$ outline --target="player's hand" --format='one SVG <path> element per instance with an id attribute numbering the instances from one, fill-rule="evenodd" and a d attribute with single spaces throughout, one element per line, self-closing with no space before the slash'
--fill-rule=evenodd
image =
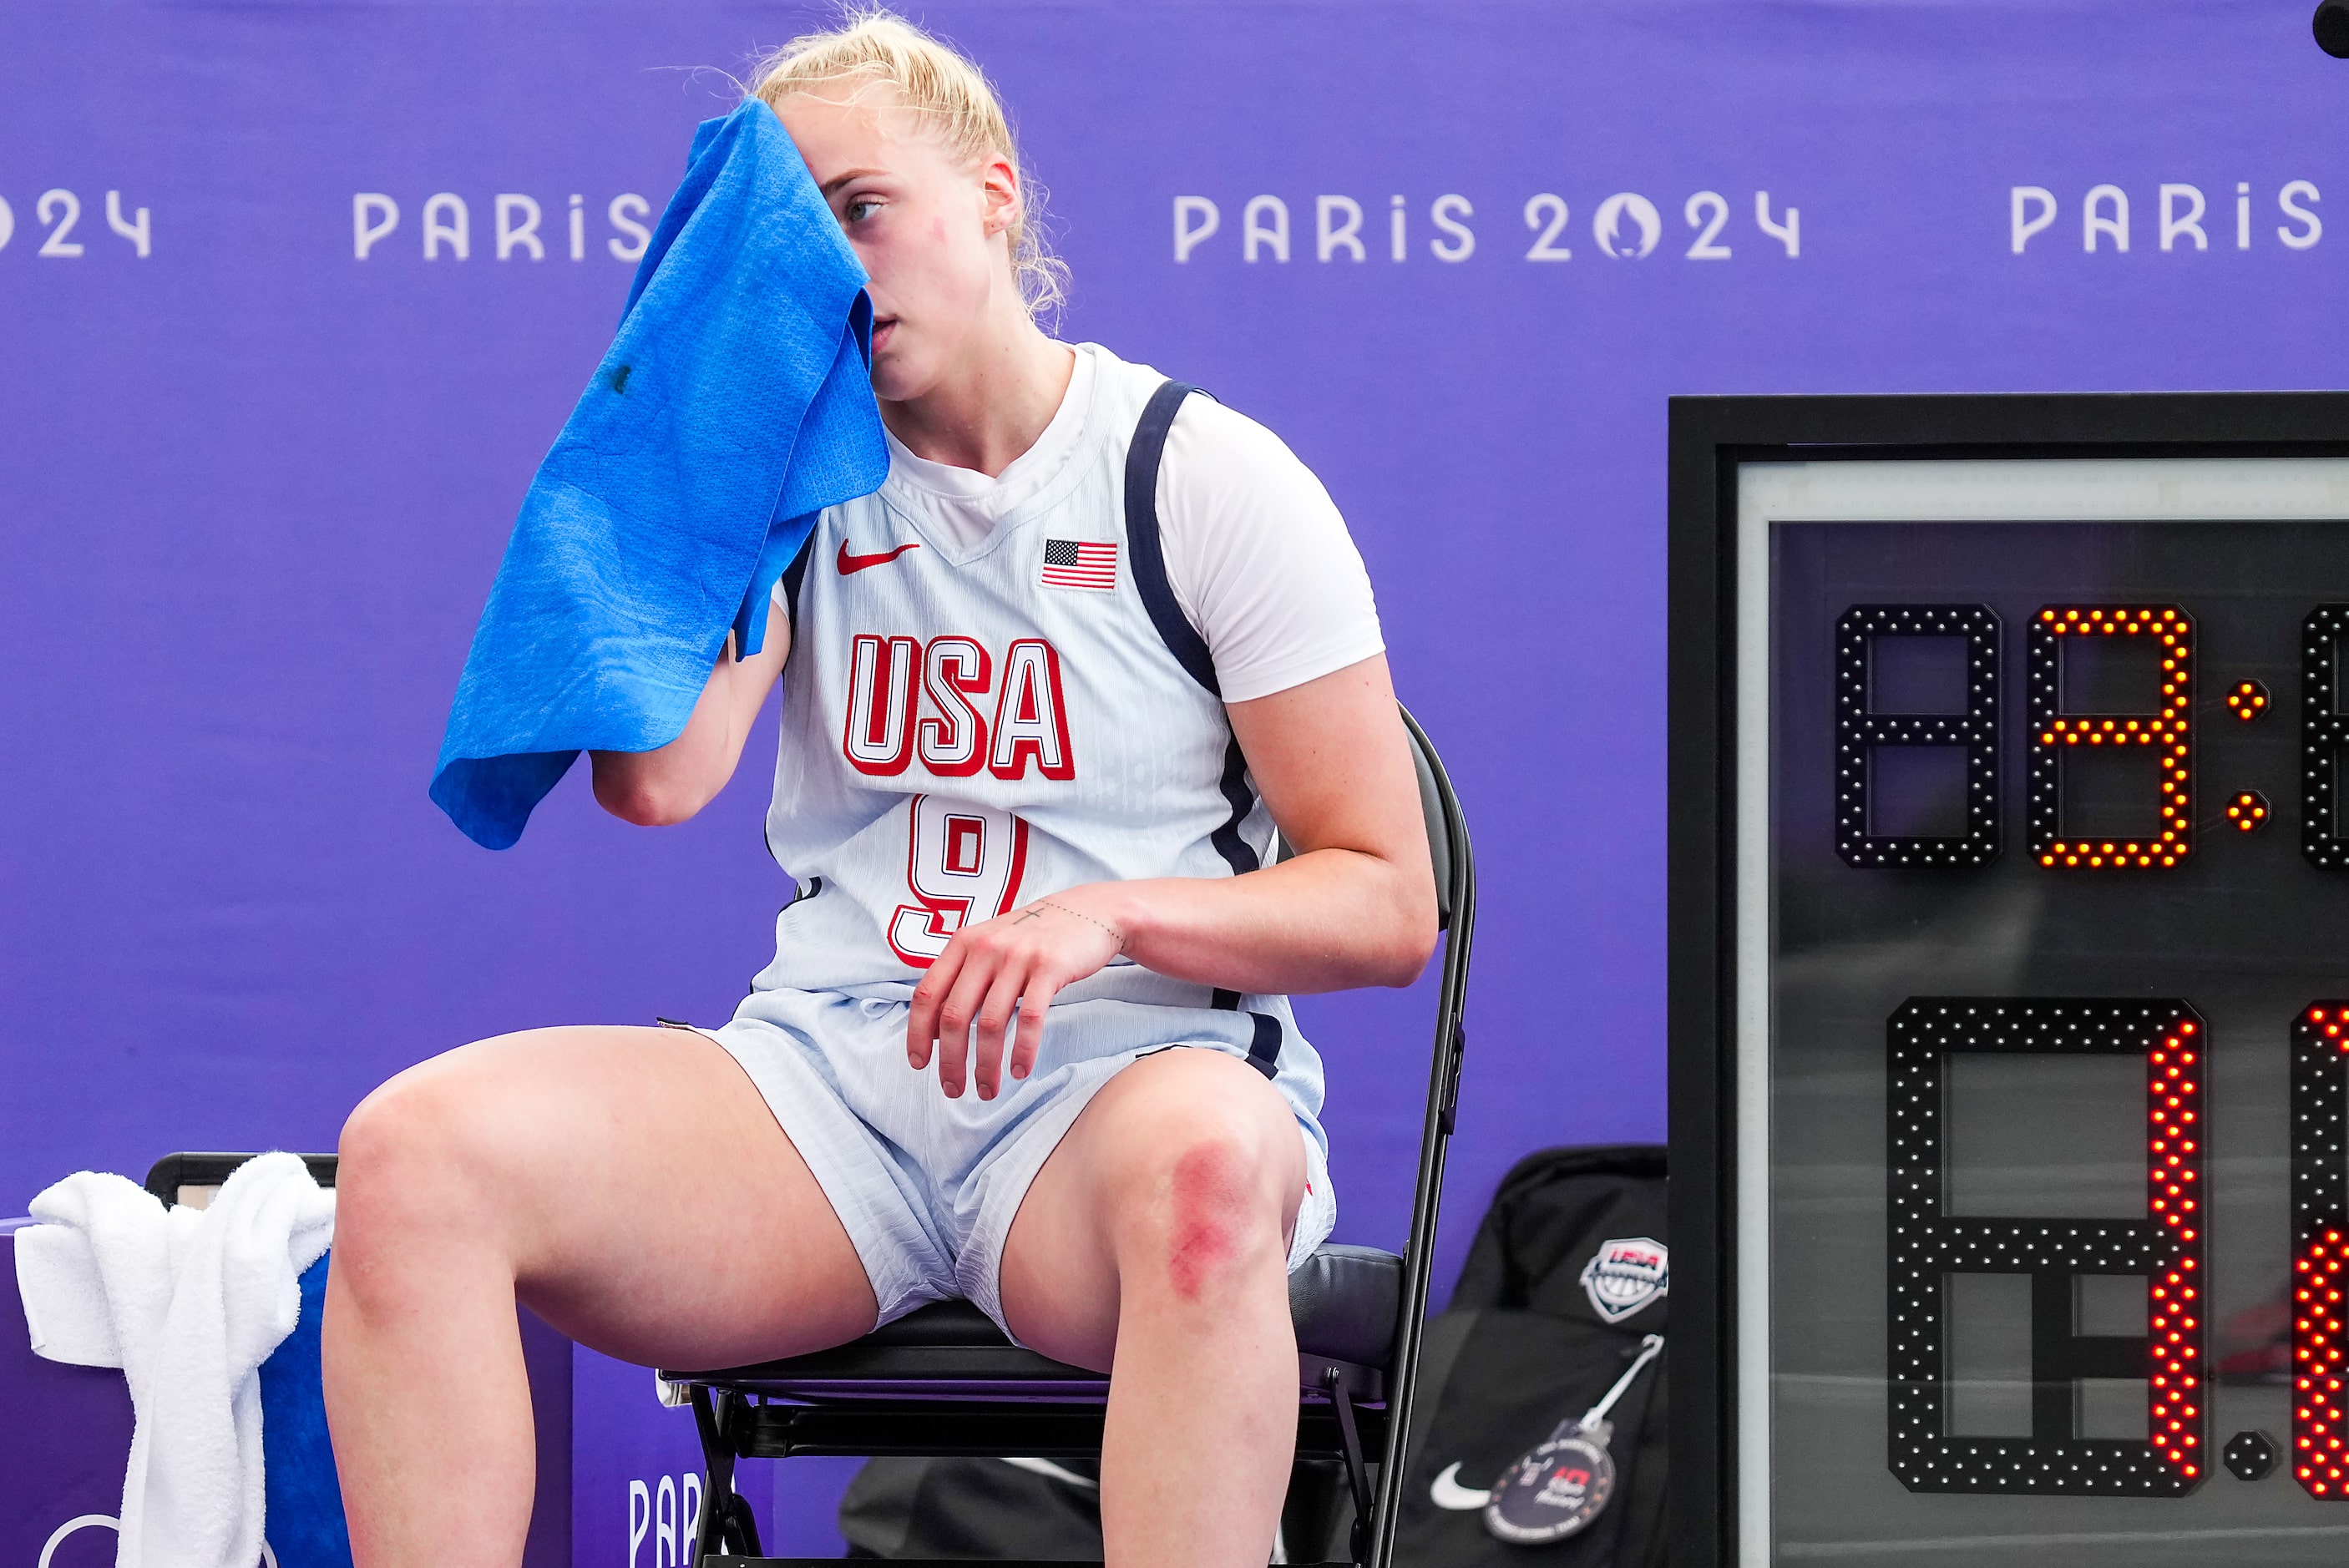
<path id="1" fill-rule="evenodd" d="M 961 1096 L 968 1078 L 975 1078 L 981 1099 L 992 1099 L 1001 1087 L 1005 1048 L 1009 1045 L 1010 1078 L 1024 1080 L 1036 1060 L 1049 1006 L 1059 989 L 1096 973 L 1124 950 L 1123 926 L 1112 910 L 1108 883 L 1069 889 L 957 932 L 915 989 L 908 1023 L 907 1049 L 912 1068 L 925 1070 L 937 1050 L 941 1088 L 950 1099 Z"/>

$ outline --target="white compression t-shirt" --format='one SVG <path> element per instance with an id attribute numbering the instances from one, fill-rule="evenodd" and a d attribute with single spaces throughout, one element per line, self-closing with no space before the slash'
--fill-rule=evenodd
<path id="1" fill-rule="evenodd" d="M 1207 397 L 1185 398 L 1164 447 L 1157 496 L 1163 554 L 1174 599 L 1211 651 L 1225 701 L 1244 701 L 1284 691 L 1384 651 L 1368 575 L 1340 512 L 1318 479 L 1272 431 Z M 1149 374 L 1090 344 L 1075 346 L 1076 365 L 1061 406 L 1036 443 L 996 477 L 919 458 L 891 435 L 890 500 L 915 509 L 961 549 L 974 548 L 1007 512 L 1042 491 L 1080 449 L 1095 376 Z"/>

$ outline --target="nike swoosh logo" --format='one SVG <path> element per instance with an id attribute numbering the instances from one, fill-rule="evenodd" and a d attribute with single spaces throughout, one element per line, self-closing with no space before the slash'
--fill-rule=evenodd
<path id="1" fill-rule="evenodd" d="M 852 554 L 843 540 L 836 559 L 837 573 L 843 577 L 874 566 L 888 563 L 911 550 L 919 548 L 918 542 L 906 543 L 884 552 L 864 555 Z"/>
<path id="2" fill-rule="evenodd" d="M 1462 1511 L 1482 1509 L 1491 1501 L 1491 1491 L 1466 1488 L 1455 1480 L 1461 1465 L 1455 1462 L 1444 1470 L 1431 1484 L 1431 1501 L 1436 1507 L 1446 1511 Z"/>

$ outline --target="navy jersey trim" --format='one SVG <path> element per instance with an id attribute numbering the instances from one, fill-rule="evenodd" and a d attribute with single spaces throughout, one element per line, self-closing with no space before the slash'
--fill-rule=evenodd
<path id="1" fill-rule="evenodd" d="M 1277 1078 L 1278 1058 L 1285 1037 L 1283 1026 L 1278 1018 L 1265 1013 L 1250 1012 L 1254 1034 L 1247 1061 L 1268 1079 Z"/>
<path id="2" fill-rule="evenodd" d="M 799 621 L 798 600 L 811 558 L 819 529 L 812 529 L 798 552 L 779 578 L 784 589 L 784 602 L 793 639 L 796 644 Z M 781 866 L 781 859 L 774 851 L 767 818 L 761 815 L 761 839 L 772 859 Z M 821 878 L 815 881 L 820 892 Z"/>
<path id="3" fill-rule="evenodd" d="M 1194 392 L 1210 396 L 1193 385 L 1169 380 L 1154 390 L 1139 420 L 1127 452 L 1124 490 L 1126 529 L 1133 582 L 1150 619 L 1174 659 L 1207 693 L 1220 698 L 1220 686 L 1208 647 L 1181 610 L 1166 573 L 1155 497 L 1164 444 L 1183 401 Z M 1211 833 L 1211 841 L 1237 875 L 1259 870 L 1261 860 L 1238 830 L 1257 802 L 1247 781 L 1247 760 L 1235 735 L 1229 741 L 1219 787 L 1233 814 Z M 1247 1061 L 1268 1078 L 1276 1078 L 1286 1032 L 1277 1016 L 1250 1011 L 1252 1036 Z M 1239 1011 L 1240 993 L 1216 987 L 1211 1004 L 1216 1010 Z"/>
<path id="4" fill-rule="evenodd" d="M 1182 401 L 1200 388 L 1168 379 L 1154 391 L 1144 408 L 1129 446 L 1125 469 L 1125 517 L 1134 584 L 1150 618 L 1174 657 L 1207 693 L 1220 697 L 1220 688 L 1209 651 L 1175 601 L 1165 569 L 1154 499 L 1164 444 Z M 1220 789 L 1233 814 L 1211 833 L 1211 841 L 1237 875 L 1258 870 L 1262 862 L 1238 830 L 1257 803 L 1246 779 L 1246 759 L 1235 736 L 1227 747 Z"/>
<path id="5" fill-rule="evenodd" d="M 1278 1059 L 1285 1039 L 1284 1027 L 1276 1016 L 1250 1010 L 1252 1038 L 1247 1059 L 1248 1064 L 1268 1078 L 1277 1078 Z M 1241 993 L 1217 987 L 1214 992 L 1211 1005 L 1216 1010 L 1238 1011 Z"/>
<path id="6" fill-rule="evenodd" d="M 798 604 L 802 587 L 812 554 L 816 534 L 821 530 L 812 530 L 800 551 L 781 574 L 781 581 L 784 585 L 786 605 L 794 634 L 797 631 L 799 612 Z"/>
<path id="7" fill-rule="evenodd" d="M 1133 582 L 1149 617 L 1175 660 L 1208 693 L 1220 697 L 1220 688 L 1210 653 L 1201 635 L 1183 614 L 1166 574 L 1154 499 L 1164 447 L 1175 415 L 1185 397 L 1201 388 L 1170 379 L 1161 385 L 1148 400 L 1130 443 L 1125 466 L 1125 519 Z"/>
<path id="8" fill-rule="evenodd" d="M 1211 832 L 1211 842 L 1231 867 L 1235 876 L 1259 870 L 1261 862 L 1255 850 L 1239 832 L 1240 825 L 1255 808 L 1256 799 L 1247 781 L 1245 756 L 1235 735 L 1227 743 L 1224 769 L 1218 786 L 1232 809 L 1231 816 Z"/>

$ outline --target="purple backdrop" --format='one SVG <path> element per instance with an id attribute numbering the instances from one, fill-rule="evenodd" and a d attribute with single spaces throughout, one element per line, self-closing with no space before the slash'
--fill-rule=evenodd
<path id="1" fill-rule="evenodd" d="M 1346 509 L 1378 586 L 1398 683 L 1458 778 L 1483 859 L 1482 943 L 1441 1280 L 1506 1163 L 1543 1144 L 1663 1136 L 1664 399 L 1669 393 L 2333 387 L 2349 380 L 2334 315 L 2349 235 L 2317 228 L 2340 200 L 2349 74 L 2309 44 L 2305 3 L 1716 4 L 1068 4 L 920 6 L 990 68 L 1015 106 L 1077 283 L 1064 329 L 1205 385 L 1284 435 Z M 11 1020 L 0 1049 L 0 1213 L 79 1165 L 134 1171 L 171 1148 L 328 1147 L 353 1101 L 396 1068 L 471 1037 L 538 1023 L 721 1017 L 762 961 L 783 882 L 761 849 L 761 743 L 732 790 L 689 826 L 646 833 L 601 816 L 574 778 L 505 856 L 474 849 L 425 801 L 424 784 L 473 622 L 527 479 L 605 343 L 628 276 L 615 200 L 666 198 L 693 123 L 728 107 L 727 70 L 817 16 L 803 7 L 703 5 L 18 4 L 0 11 L 0 187 L 14 229 L 0 255 L 0 711 L 11 746 L 0 814 L 0 972 Z M 1422 992 L 1306 1001 L 1300 1011 L 1330 1063 L 1340 1239 L 1395 1243 L 1405 1215 L 1428 1014 Z M 424 255 L 437 194 L 462 199 L 469 255 Z M 500 194 L 532 198 L 543 254 L 498 241 Z M 355 198 L 389 197 L 399 222 L 357 257 Z"/>

